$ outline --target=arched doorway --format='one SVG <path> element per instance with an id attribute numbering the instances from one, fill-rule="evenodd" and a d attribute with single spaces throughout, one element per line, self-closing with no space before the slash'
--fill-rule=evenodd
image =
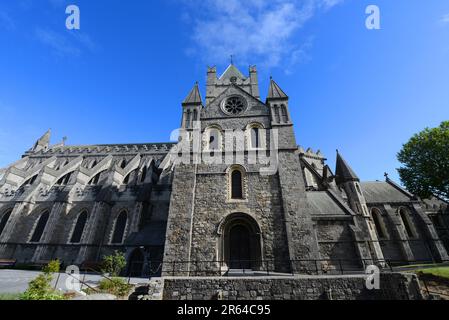
<path id="1" fill-rule="evenodd" d="M 227 217 L 219 226 L 222 237 L 221 250 L 221 255 L 222 259 L 229 269 L 249 269 L 256 270 L 260 268 L 261 262 L 261 254 L 260 229 L 256 221 L 249 215 L 241 213 L 235 213 Z"/>
<path id="2" fill-rule="evenodd" d="M 239 224 L 232 227 L 229 232 L 229 265 L 231 269 L 251 269 L 251 241 L 250 230 L 244 225 Z"/>
<path id="3" fill-rule="evenodd" d="M 135 277 L 141 277 L 143 272 L 144 260 L 144 256 L 141 249 L 135 249 L 131 254 L 129 259 L 128 266 L 128 276 Z"/>

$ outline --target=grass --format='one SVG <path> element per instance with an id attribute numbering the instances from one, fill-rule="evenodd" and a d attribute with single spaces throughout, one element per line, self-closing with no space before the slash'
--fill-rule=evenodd
<path id="1" fill-rule="evenodd" d="M 437 267 L 435 268 L 418 269 L 414 271 L 419 272 L 420 272 L 424 274 L 429 274 L 443 278 L 448 279 L 449 279 L 449 267 Z"/>
<path id="2" fill-rule="evenodd" d="M 19 299 L 21 295 L 20 293 L 3 293 L 5 294 L 0 294 L 0 301 L 9 300 L 19 300 Z"/>

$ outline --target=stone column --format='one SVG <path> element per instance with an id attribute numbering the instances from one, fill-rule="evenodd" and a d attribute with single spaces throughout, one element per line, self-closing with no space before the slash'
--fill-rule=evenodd
<path id="1" fill-rule="evenodd" d="M 190 267 L 187 263 L 190 259 L 192 232 L 192 226 L 194 207 L 194 197 L 196 185 L 196 165 L 180 164 L 176 166 L 174 174 L 167 226 L 164 255 L 164 263 L 162 276 L 168 276 L 173 274 L 173 270 L 176 276 L 188 276 Z"/>
<path id="2" fill-rule="evenodd" d="M 285 225 L 287 237 L 287 242 L 289 253 L 289 257 L 284 258 L 294 260 L 315 259 L 319 259 L 318 245 L 313 227 L 313 222 L 311 218 L 311 209 L 308 204 L 305 190 L 304 181 L 298 155 L 294 152 L 288 151 L 287 152 L 279 151 L 279 181 L 281 189 L 282 199 L 282 203 L 285 219 Z M 302 273 L 308 269 L 315 270 L 315 263 L 306 264 L 297 262 L 292 262 L 291 267 L 293 273 Z"/>

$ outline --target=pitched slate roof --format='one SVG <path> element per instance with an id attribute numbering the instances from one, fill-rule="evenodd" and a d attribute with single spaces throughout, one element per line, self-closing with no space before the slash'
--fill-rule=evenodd
<path id="1" fill-rule="evenodd" d="M 377 182 L 362 182 L 360 183 L 363 194 L 367 203 L 378 203 L 382 202 L 386 203 L 399 202 L 407 202 L 411 200 L 411 198 L 387 182 L 375 181 Z"/>
<path id="2" fill-rule="evenodd" d="M 307 192 L 307 198 L 312 207 L 312 214 L 333 215 L 348 215 L 331 197 L 326 191 L 314 191 L 312 192 Z"/>
<path id="3" fill-rule="evenodd" d="M 198 83 L 196 83 L 188 95 L 185 99 L 182 104 L 184 105 L 189 104 L 201 104 L 202 102 L 202 101 L 198 85 Z"/>
<path id="4" fill-rule="evenodd" d="M 275 81 L 272 78 L 270 81 L 270 85 L 268 94 L 267 99 L 287 99 L 288 97 Z"/>
<path id="5" fill-rule="evenodd" d="M 359 181 L 358 177 L 352 169 L 338 152 L 337 151 L 336 171 L 335 176 L 336 174 L 336 179 L 337 183 L 340 183 L 350 181 Z"/>

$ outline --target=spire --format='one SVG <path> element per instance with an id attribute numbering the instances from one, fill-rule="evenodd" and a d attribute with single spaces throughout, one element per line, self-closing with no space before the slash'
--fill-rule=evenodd
<path id="1" fill-rule="evenodd" d="M 201 105 L 202 103 L 202 101 L 198 85 L 198 82 L 196 82 L 194 86 L 188 95 L 183 102 L 182 105 Z"/>
<path id="2" fill-rule="evenodd" d="M 268 94 L 267 99 L 288 99 L 288 97 L 284 92 L 272 78 L 271 76 L 270 79 L 270 85 Z"/>
<path id="3" fill-rule="evenodd" d="M 350 181 L 359 181 L 359 179 L 352 169 L 342 157 L 338 151 L 337 149 L 336 173 L 336 180 L 338 184 Z"/>
<path id="4" fill-rule="evenodd" d="M 34 146 L 31 150 L 31 151 L 35 151 L 35 152 L 43 150 L 47 150 L 49 146 L 51 133 L 51 132 L 50 128 L 42 137 L 37 140 Z"/>

